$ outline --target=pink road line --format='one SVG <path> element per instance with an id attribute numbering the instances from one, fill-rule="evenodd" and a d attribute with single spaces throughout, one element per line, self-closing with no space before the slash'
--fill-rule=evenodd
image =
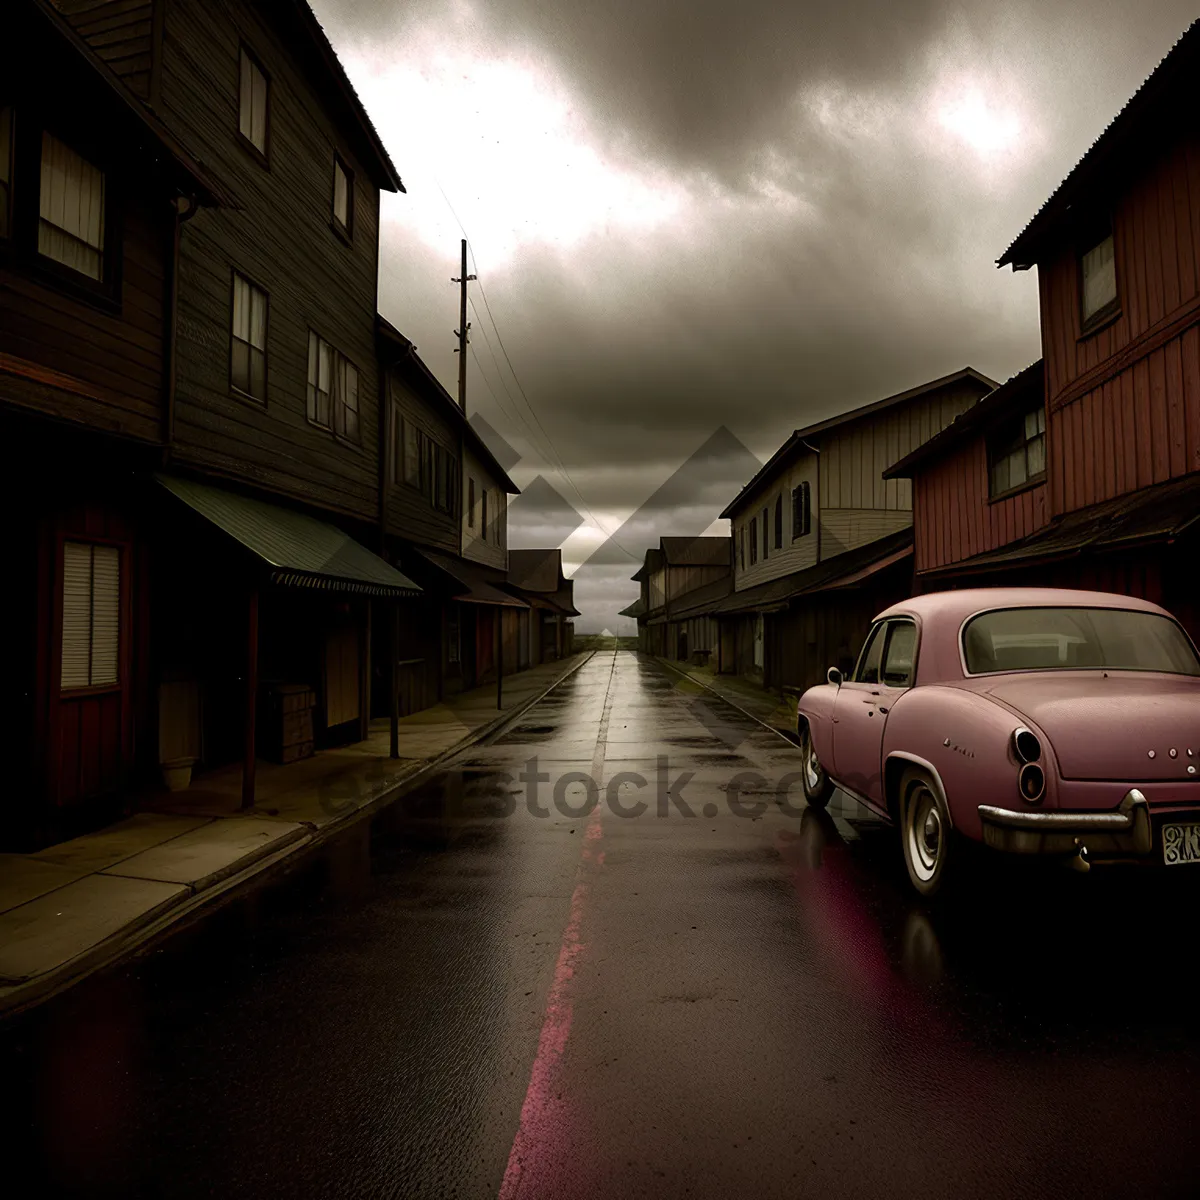
<path id="1" fill-rule="evenodd" d="M 602 865 L 603 851 L 597 852 L 596 845 L 601 835 L 600 806 L 593 810 L 586 827 L 577 883 L 572 894 L 568 921 L 564 930 L 553 979 L 548 995 L 544 1020 L 517 1131 L 511 1149 L 499 1194 L 500 1200 L 513 1200 L 536 1171 L 539 1148 L 560 1143 L 567 1132 L 564 1121 L 566 1105 L 562 1102 L 557 1081 L 560 1063 L 568 1041 L 573 1015 L 573 999 L 570 986 L 585 946 L 580 934 L 585 898 L 589 890 L 588 867 Z"/>

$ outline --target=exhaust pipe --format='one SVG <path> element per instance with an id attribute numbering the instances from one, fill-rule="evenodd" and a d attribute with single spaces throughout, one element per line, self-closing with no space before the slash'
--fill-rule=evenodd
<path id="1" fill-rule="evenodd" d="M 1086 845 L 1081 845 L 1076 853 L 1066 860 L 1066 864 L 1068 868 L 1079 873 L 1087 873 L 1091 866 Z"/>

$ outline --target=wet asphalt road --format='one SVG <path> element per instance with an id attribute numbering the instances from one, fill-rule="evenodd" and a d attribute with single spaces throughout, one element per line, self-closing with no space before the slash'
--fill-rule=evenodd
<path id="1" fill-rule="evenodd" d="M 800 764 L 792 745 L 664 669 L 627 653 L 601 653 L 491 745 L 480 747 L 304 868 L 218 913 L 134 963 L 96 978 L 0 1029 L 5 1193 L 188 1197 L 1088 1196 L 1193 1195 L 1200 1191 L 1196 921 L 1200 874 L 982 872 L 968 893 L 935 909 L 910 896 L 892 833 L 837 794 L 827 815 L 780 803 L 776 785 Z M 535 816 L 519 774 L 533 756 L 540 774 Z M 600 782 L 592 815 L 558 812 L 588 801 L 587 777 Z M 665 815 L 659 816 L 658 755 L 666 755 Z M 641 816 L 619 814 L 643 799 Z"/>

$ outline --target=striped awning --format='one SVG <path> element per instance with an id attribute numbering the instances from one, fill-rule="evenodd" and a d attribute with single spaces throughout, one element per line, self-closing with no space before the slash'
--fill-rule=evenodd
<path id="1" fill-rule="evenodd" d="M 155 477 L 158 483 L 183 503 L 258 558 L 267 569 L 270 582 L 276 585 L 384 597 L 398 597 L 418 594 L 422 590 L 406 576 L 337 527 L 303 513 L 195 481 L 160 473 Z"/>

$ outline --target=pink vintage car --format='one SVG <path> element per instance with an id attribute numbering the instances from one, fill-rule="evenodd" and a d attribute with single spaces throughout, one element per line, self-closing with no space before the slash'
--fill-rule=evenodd
<path id="1" fill-rule="evenodd" d="M 1060 856 L 1082 870 L 1094 859 L 1139 858 L 1171 864 L 1200 861 L 1200 659 L 1189 637 L 1170 614 L 1153 603 L 1115 594 L 1071 590 L 993 588 L 926 594 L 893 606 L 877 616 L 850 677 L 831 667 L 827 684 L 806 690 L 799 702 L 797 730 L 804 752 L 803 787 L 809 804 L 824 807 L 836 785 L 898 825 L 909 878 L 920 893 L 931 896 L 960 870 L 965 840 L 1022 855 Z"/>

